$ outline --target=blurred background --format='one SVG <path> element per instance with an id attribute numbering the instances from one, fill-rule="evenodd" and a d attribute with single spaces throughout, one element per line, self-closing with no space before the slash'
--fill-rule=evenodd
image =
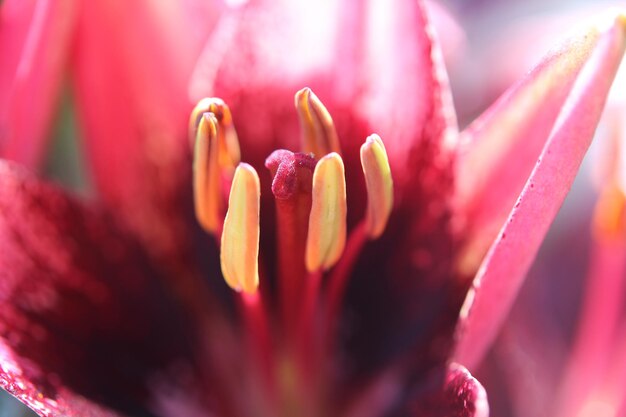
<path id="1" fill-rule="evenodd" d="M 558 395 L 569 354 L 576 335 L 583 300 L 592 241 L 590 225 L 598 194 L 593 177 L 602 149 L 601 140 L 597 140 L 587 157 L 573 189 L 566 201 L 544 244 L 505 326 L 484 364 L 475 375 L 487 388 L 493 417 L 516 416 L 551 416 L 550 406 Z M 464 127 L 492 102 L 509 86 L 526 73 L 539 58 L 578 22 L 586 21 L 587 16 L 619 3 L 587 0 L 450 0 L 434 4 L 448 10 L 449 18 L 456 22 L 455 29 L 440 33 L 460 125 Z M 73 105 L 67 93 L 62 98 L 52 134 L 54 138 L 46 160 L 46 175 L 78 193 L 88 195 L 92 192 L 90 178 L 82 163 Z M 30 411 L 4 392 L 0 392 L 0 417 L 35 416 Z M 607 126 L 599 128 L 598 138 L 606 136 Z"/>

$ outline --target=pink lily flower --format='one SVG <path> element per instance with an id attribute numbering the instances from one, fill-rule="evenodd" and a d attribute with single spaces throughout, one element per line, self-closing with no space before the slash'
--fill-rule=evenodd
<path id="1" fill-rule="evenodd" d="M 220 96 L 223 100 L 204 101 L 192 112 L 190 134 L 195 148 L 193 176 L 185 120 L 192 106 L 186 97 L 190 65 L 200 46 L 179 49 L 171 10 L 134 2 L 127 21 L 119 3 L 84 2 L 74 65 L 79 107 L 100 201 L 87 205 L 7 162 L 0 163 L 0 384 L 41 415 L 158 416 L 336 415 L 341 416 L 487 416 L 486 392 L 462 365 L 473 369 L 495 336 L 548 227 L 569 188 L 597 124 L 608 91 L 626 46 L 626 17 L 616 13 L 587 28 L 545 58 L 542 63 L 462 134 L 457 131 L 441 55 L 420 2 L 398 0 L 392 4 L 345 2 L 340 7 L 320 2 L 308 11 L 288 2 L 254 2 L 221 12 L 188 85 L 192 96 Z M 323 102 L 302 85 L 312 86 Z M 297 90 L 297 112 L 291 108 Z"/>

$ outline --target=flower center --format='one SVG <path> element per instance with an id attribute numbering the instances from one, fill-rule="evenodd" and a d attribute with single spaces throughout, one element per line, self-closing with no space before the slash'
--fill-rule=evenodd
<path id="1" fill-rule="evenodd" d="M 221 99 L 202 99 L 191 113 L 189 131 L 194 150 L 193 177 L 195 210 L 198 221 L 204 230 L 219 239 L 221 268 L 225 282 L 241 296 L 242 317 L 253 327 L 252 349 L 260 359 L 270 357 L 263 372 L 267 376 L 269 397 L 277 398 L 279 414 L 292 414 L 295 403 L 303 407 L 312 402 L 311 397 L 301 393 L 316 391 L 319 384 L 326 352 L 331 348 L 342 301 L 353 265 L 359 252 L 368 239 L 375 239 L 383 233 L 393 206 L 393 185 L 386 150 L 380 137 L 372 134 L 361 147 L 361 163 L 368 195 L 366 215 L 348 235 L 345 170 L 338 138 L 332 118 L 326 108 L 310 89 L 304 88 L 295 95 L 295 103 L 301 126 L 301 153 L 277 149 L 267 159 L 265 165 L 272 175 L 272 190 L 276 215 L 277 273 L 276 281 L 277 297 L 270 296 L 267 289 L 258 292 L 267 278 L 259 267 L 259 259 L 264 260 L 259 246 L 261 210 L 260 181 L 255 168 L 240 161 L 240 148 L 229 108 Z M 271 299 L 280 305 L 275 311 L 277 318 L 270 324 L 264 307 Z M 300 388 L 294 388 L 294 380 L 300 381 Z"/>

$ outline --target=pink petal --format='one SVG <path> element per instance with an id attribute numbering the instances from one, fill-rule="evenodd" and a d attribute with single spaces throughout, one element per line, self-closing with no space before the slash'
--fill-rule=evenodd
<path id="1" fill-rule="evenodd" d="M 3 341 L 0 341 L 0 386 L 25 404 L 42 417 L 123 417 L 123 415 L 94 403 L 66 389 L 60 389 L 54 399 L 47 396 L 28 379 L 25 371 L 14 358 L 13 354 Z"/>
<path id="2" fill-rule="evenodd" d="M 577 334 L 558 395 L 554 400 L 556 407 L 553 415 L 563 417 L 577 414 L 593 392 L 616 364 L 611 355 L 617 344 L 615 339 L 623 310 L 624 291 L 626 287 L 626 242 L 618 236 L 617 239 L 605 238 L 593 243 L 590 268 L 584 293 L 584 303 L 582 307 Z"/>
<path id="3" fill-rule="evenodd" d="M 314 81 L 331 66 L 334 51 L 333 44 L 337 23 L 335 8 L 328 0 L 321 0 L 313 4 L 283 0 L 261 0 L 246 2 L 245 6 L 226 10 L 207 42 L 196 66 L 190 88 L 194 100 L 217 94 L 237 95 L 271 86 L 279 90 L 283 86 L 301 85 L 286 96 L 289 109 L 293 109 L 293 96 L 301 87 L 304 80 Z M 269 105 L 281 103 L 268 101 L 268 97 L 257 97 L 257 101 Z"/>
<path id="4" fill-rule="evenodd" d="M 609 402 L 616 407 L 617 412 L 616 416 L 626 416 L 626 399 L 623 394 L 626 388 L 626 358 L 623 353 L 626 348 L 626 329 L 623 325 L 617 332 L 616 340 L 610 361 L 612 365 L 608 373 L 605 385 L 602 387 L 609 398 Z"/>
<path id="5" fill-rule="evenodd" d="M 468 270 L 475 269 L 510 212 L 551 132 L 565 102 L 582 70 L 600 41 L 602 34 L 600 28 L 592 28 L 581 33 L 550 53 L 541 62 L 528 76 L 506 93 L 489 109 L 462 133 L 461 146 L 457 162 L 457 190 L 461 211 L 467 224 L 468 244 Z"/>
<path id="6" fill-rule="evenodd" d="M 461 314 L 456 360 L 470 367 L 475 366 L 491 342 L 505 317 L 528 269 L 548 228 L 570 187 L 581 160 L 592 138 L 610 86 L 622 56 L 625 45 L 626 19 L 623 15 L 611 17 L 610 25 L 593 29 L 588 35 L 592 39 L 596 30 L 602 29 L 597 42 L 577 78 L 560 112 L 547 142 L 516 204 L 497 238 L 492 245 L 475 278 Z M 542 100 L 542 107 L 546 113 L 553 113 L 552 106 L 557 105 L 551 100 Z M 548 122 L 536 117 L 527 120 L 528 124 L 538 123 L 544 132 L 549 129 L 543 124 Z M 527 159 L 531 156 L 512 155 L 505 160 L 513 166 L 520 158 Z M 494 172 L 498 179 L 493 185 L 501 187 L 498 182 L 511 181 L 498 172 Z M 576 65 L 581 52 L 575 51 L 569 60 Z M 507 116 L 506 106 L 500 112 L 496 112 L 492 117 Z M 507 123 L 501 122 L 502 132 L 507 132 Z M 492 195 L 492 202 L 499 205 L 499 198 Z M 527 175 L 522 168 L 518 178 L 523 178 Z M 520 153 L 523 148 L 518 145 Z M 514 183 L 521 181 L 515 178 Z M 553 62 L 551 57 L 547 62 Z"/>
<path id="7" fill-rule="evenodd" d="M 41 161 L 62 79 L 70 37 L 74 31 L 77 1 L 73 0 L 8 0 L 3 2 L 0 12 L 0 54 L 2 61 L 0 68 L 0 157 L 11 159 L 36 169 Z"/>
<path id="8" fill-rule="evenodd" d="M 102 198 L 129 227 L 138 234 L 154 254 L 168 262 L 183 253 L 192 251 L 186 246 L 192 226 L 190 187 L 191 160 L 186 130 L 192 104 L 187 96 L 187 83 L 200 46 L 200 39 L 209 31 L 215 18 L 213 14 L 204 15 L 205 22 L 199 34 L 193 31 L 201 28 L 190 25 L 191 11 L 187 9 L 191 0 L 182 4 L 174 1 L 157 2 L 145 0 L 129 2 L 119 0 L 82 2 L 75 58 L 75 84 L 80 120 L 95 181 Z"/>
<path id="9" fill-rule="evenodd" d="M 625 386 L 623 377 L 626 361 L 620 359 L 623 354 L 623 308 L 626 285 L 626 230 L 623 223 L 626 219 L 623 209 L 623 193 L 620 169 L 623 165 L 625 128 L 623 103 L 616 96 L 622 93 L 620 82 L 626 68 L 622 67 L 613 86 L 603 115 L 604 133 L 600 139 L 603 148 L 595 163 L 600 166 L 596 171 L 600 192 L 592 223 L 590 259 L 576 333 L 557 396 L 552 401 L 555 405 L 551 414 L 560 417 L 583 414 L 582 410 L 593 401 L 598 391 L 607 391 L 606 387 L 612 385 L 613 394 L 620 393 L 616 396 L 603 395 L 605 405 L 617 409 L 622 399 Z M 622 381 L 610 380 L 619 375 Z"/>
<path id="10" fill-rule="evenodd" d="M 442 3 L 434 0 L 425 0 L 424 5 L 430 21 L 435 30 L 436 35 L 439 40 L 447 69 L 455 64 L 460 63 L 463 55 L 467 49 L 467 41 L 465 31 L 451 11 L 446 8 Z"/>
<path id="11" fill-rule="evenodd" d="M 445 377 L 444 385 L 437 394 L 428 396 L 420 397 L 416 405 L 411 411 L 409 415 L 416 417 L 489 417 L 489 407 L 485 390 L 479 382 L 463 367 L 457 364 L 451 364 Z"/>
<path id="12" fill-rule="evenodd" d="M 0 160 L 0 345 L 5 348 L 2 352 L 11 362 L 2 362 L 5 386 L 32 404 L 40 398 L 31 396 L 37 391 L 47 398 L 44 410 L 48 400 L 72 399 L 65 393 L 70 391 L 102 404 L 131 412 L 144 410 L 151 394 L 147 381 L 158 371 L 162 372 L 175 361 L 185 361 L 191 357 L 187 331 L 181 317 L 180 308 L 161 288 L 159 276 L 147 261 L 147 256 L 110 219 L 81 205 L 55 188 L 40 183 L 13 165 Z M 16 386 L 20 381 L 29 383 L 27 387 Z"/>
<path id="13" fill-rule="evenodd" d="M 424 150 L 418 147 L 425 142 L 450 148 L 456 143 L 457 127 L 446 74 L 438 44 L 433 40 L 434 30 L 427 18 L 421 2 L 410 0 L 398 0 L 391 3 L 383 0 L 370 1 L 366 9 L 359 0 L 344 2 L 341 12 L 344 24 L 339 36 L 335 70 L 335 87 L 339 98 L 348 102 L 369 127 L 384 139 L 396 180 L 415 173 L 414 154 Z M 446 164 L 445 156 L 442 161 L 435 160 L 430 164 Z"/>
<path id="14" fill-rule="evenodd" d="M 614 341 L 607 351 L 606 363 L 609 365 L 605 370 L 601 380 L 595 380 L 596 383 L 586 387 L 579 397 L 571 397 L 566 399 L 571 403 L 566 404 L 566 408 L 558 409 L 556 415 L 554 411 L 549 415 L 563 416 L 591 417 L 600 416 L 616 416 L 623 417 L 626 412 L 626 401 L 624 394 L 626 387 L 626 357 L 623 352 L 626 347 L 626 329 L 623 323 L 615 329 Z M 586 374 L 577 374 L 576 379 L 585 379 Z M 563 414 L 567 412 L 573 412 L 576 414 Z M 596 375 L 590 376 L 595 379 Z"/>

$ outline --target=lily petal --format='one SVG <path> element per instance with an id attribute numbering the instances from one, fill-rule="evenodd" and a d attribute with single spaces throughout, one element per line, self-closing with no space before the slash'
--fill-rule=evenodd
<path id="1" fill-rule="evenodd" d="M 98 405 L 68 390 L 63 389 L 58 391 L 54 399 L 48 397 L 26 377 L 27 371 L 18 364 L 13 355 L 10 348 L 2 341 L 0 341 L 0 386 L 25 404 L 39 415 L 43 417 L 76 417 L 80 416 L 99 417 L 125 417 L 124 415 Z"/>
<path id="2" fill-rule="evenodd" d="M 145 413 L 151 394 L 147 381 L 160 373 L 167 375 L 167 367 L 180 360 L 183 365 L 191 360 L 191 341 L 179 307 L 160 286 L 159 277 L 139 247 L 108 218 L 81 205 L 55 188 L 39 182 L 14 165 L 0 160 L 0 345 L 6 348 L 1 353 L 11 362 L 2 364 L 5 373 L 0 379 L 6 388 L 32 403 L 39 400 L 43 411 L 49 402 L 69 398 L 65 393 L 70 392 L 109 407 L 135 414 Z M 29 385 L 25 388 L 12 385 L 25 380 Z M 39 392 L 43 397 L 32 397 Z"/>
<path id="3" fill-rule="evenodd" d="M 8 0 L 3 2 L 0 12 L 0 54 L 2 61 L 0 68 L 0 157 L 11 159 L 35 169 L 39 166 L 48 137 L 48 132 L 54 113 L 54 105 L 57 100 L 70 39 L 75 25 L 77 4 L 75 0 L 64 1 L 60 0 Z"/>
<path id="4" fill-rule="evenodd" d="M 345 1 L 341 9 L 343 29 L 338 32 L 336 65 L 334 69 L 336 88 L 339 98 L 352 105 L 361 119 L 366 121 L 371 129 L 384 138 L 391 165 L 397 168 L 393 178 L 401 178 L 405 174 L 410 175 L 414 172 L 406 165 L 412 162 L 412 152 L 419 152 L 418 145 L 430 141 L 451 148 L 455 145 L 457 132 L 456 120 L 441 52 L 434 38 L 434 30 L 427 18 L 422 2 L 410 0 L 395 0 L 392 5 L 383 0 L 371 0 L 365 8 L 362 1 Z"/>
<path id="5" fill-rule="evenodd" d="M 572 351 L 567 364 L 558 394 L 552 401 L 556 406 L 552 414 L 556 416 L 565 417 L 579 414 L 584 405 L 590 398 L 593 391 L 598 389 L 616 364 L 621 362 L 613 360 L 612 353 L 620 343 L 615 340 L 619 332 L 625 284 L 624 279 L 626 268 L 626 245 L 621 236 L 617 238 L 601 238 L 593 242 L 590 268 L 584 293 L 585 297 L 580 316 L 580 322 Z"/>
<path id="6" fill-rule="evenodd" d="M 594 29 L 599 32 L 598 40 L 579 73 L 556 121 L 546 144 L 501 232 L 493 243 L 475 278 L 462 310 L 458 333 L 459 338 L 454 359 L 471 368 L 476 365 L 493 339 L 505 317 L 546 232 L 568 191 L 596 128 L 609 89 L 626 46 L 626 16 L 622 14 L 613 14 L 603 21 L 604 25 Z M 575 52 L 570 58 L 575 64 L 578 56 Z"/>
<path id="7" fill-rule="evenodd" d="M 113 208 L 115 214 L 133 230 L 153 253 L 167 262 L 184 252 L 193 252 L 187 245 L 192 226 L 190 176 L 191 170 L 190 151 L 186 138 L 187 119 L 192 107 L 187 95 L 187 83 L 200 46 L 199 38 L 205 37 L 216 17 L 209 14 L 200 35 L 196 37 L 189 26 L 189 16 L 182 13 L 187 9 L 172 1 L 160 2 L 149 0 L 131 2 L 115 0 L 82 2 L 75 56 L 75 82 L 80 120 L 96 185 L 106 204 Z"/>
<path id="8" fill-rule="evenodd" d="M 588 63 L 592 55 L 607 34 L 605 28 L 595 25 L 569 39 L 560 47 L 550 52 L 532 72 L 506 93 L 480 117 L 462 132 L 457 164 L 456 183 L 459 208 L 464 220 L 468 238 L 464 263 L 461 267 L 463 271 L 475 271 L 501 226 L 506 219 L 534 166 L 537 159 L 554 127 L 556 121 L 582 70 Z"/>

